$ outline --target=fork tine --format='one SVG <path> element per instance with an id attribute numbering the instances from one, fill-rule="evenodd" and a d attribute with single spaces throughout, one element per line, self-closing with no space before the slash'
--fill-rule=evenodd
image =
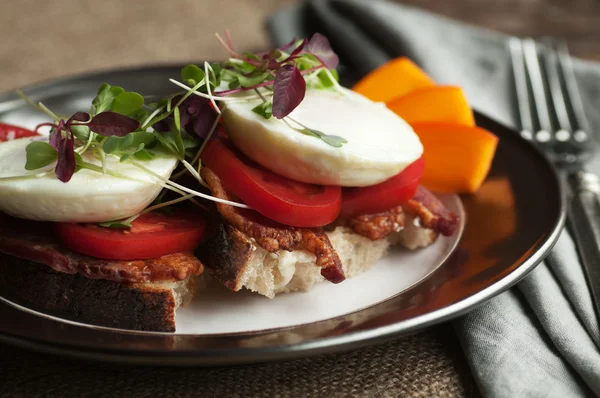
<path id="1" fill-rule="evenodd" d="M 559 63 L 565 84 L 568 97 L 566 102 L 571 104 L 572 111 L 578 131 L 574 132 L 574 138 L 578 141 L 586 141 L 590 132 L 589 123 L 585 114 L 585 110 L 576 79 L 572 62 L 566 43 L 563 40 L 556 45 Z"/>
<path id="2" fill-rule="evenodd" d="M 567 106 L 569 99 L 569 93 L 564 91 L 561 81 L 562 68 L 561 67 L 559 57 L 555 48 L 555 43 L 549 40 L 545 42 L 547 50 L 545 52 L 545 68 L 547 75 L 552 101 L 558 122 L 561 130 L 556 133 L 556 137 L 558 141 L 565 141 L 569 139 L 570 134 L 573 130 Z"/>
<path id="3" fill-rule="evenodd" d="M 548 100 L 545 89 L 543 77 L 538 55 L 537 45 L 533 39 L 529 38 L 523 40 L 523 47 L 526 69 L 530 79 L 535 106 L 538 117 L 538 121 L 541 129 L 536 135 L 539 141 L 551 141 L 551 133 L 553 129 L 552 122 L 550 118 Z"/>
<path id="4" fill-rule="evenodd" d="M 521 135 L 528 140 L 533 138 L 534 129 L 531 104 L 528 87 L 527 78 L 523 54 L 522 41 L 518 38 L 514 37 L 509 40 L 509 46 L 517 96 L 517 102 L 519 110 L 519 114 L 521 129 Z"/>

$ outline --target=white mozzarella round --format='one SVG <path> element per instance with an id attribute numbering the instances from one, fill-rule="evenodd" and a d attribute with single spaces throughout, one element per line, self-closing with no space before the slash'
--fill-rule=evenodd
<path id="1" fill-rule="evenodd" d="M 156 179 L 132 165 L 120 163 L 118 159 L 111 158 L 107 159 L 107 168 L 127 176 L 132 179 L 119 178 L 85 169 L 78 171 L 67 184 L 57 179 L 53 172 L 46 173 L 47 170 L 53 170 L 53 164 L 48 168 L 31 172 L 24 169 L 26 161 L 25 147 L 35 139 L 23 138 L 0 144 L 0 211 L 21 218 L 43 221 L 68 222 L 101 222 L 126 218 L 138 213 L 150 204 L 162 189 Z M 165 178 L 169 178 L 178 161 L 171 157 L 163 157 L 144 162 L 144 166 Z M 84 154 L 84 160 L 100 166 L 100 162 L 90 155 Z"/>
<path id="2" fill-rule="evenodd" d="M 317 138 L 303 134 L 274 117 L 267 120 L 251 110 L 262 101 L 256 100 L 225 103 L 223 120 L 227 133 L 236 146 L 251 159 L 279 174 L 295 180 L 323 185 L 366 186 L 377 184 L 396 175 L 422 155 L 423 147 L 418 137 L 410 126 L 382 103 L 374 103 L 361 95 L 345 89 L 344 94 L 331 90 L 307 90 L 304 101 L 288 116 L 309 128 L 318 130 L 329 135 L 337 135 L 349 141 L 340 148 L 331 146 Z"/>

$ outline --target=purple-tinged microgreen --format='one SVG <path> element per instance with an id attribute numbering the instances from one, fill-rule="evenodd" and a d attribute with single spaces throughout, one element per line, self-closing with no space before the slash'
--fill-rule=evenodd
<path id="1" fill-rule="evenodd" d="M 59 180 L 66 183 L 71 179 L 76 170 L 76 162 L 74 148 L 74 137 L 70 130 L 69 126 L 63 123 L 61 127 L 60 121 L 59 123 L 58 132 L 52 133 L 57 137 L 56 142 L 56 149 L 58 158 L 55 170 L 55 174 Z M 60 130 L 64 130 L 64 137 L 61 133 Z"/>
<path id="2" fill-rule="evenodd" d="M 319 33 L 314 34 L 311 38 L 298 41 L 294 40 L 281 48 L 258 54 L 245 53 L 241 54 L 235 51 L 228 32 L 226 40 L 216 33 L 216 37 L 232 58 L 223 64 L 223 69 L 217 73 L 210 74 L 206 63 L 203 74 L 218 81 L 217 76 L 227 84 L 228 89 L 211 92 L 214 86 L 192 89 L 195 95 L 206 98 L 213 104 L 213 108 L 219 110 L 215 101 L 224 101 L 227 96 L 261 88 L 269 99 L 261 98 L 263 103 L 258 105 L 252 110 L 265 118 L 275 117 L 281 120 L 288 116 L 304 99 L 307 85 L 316 89 L 336 89 L 340 91 L 337 74 L 334 68 L 339 64 L 339 58 L 333 51 L 327 38 Z M 321 138 L 324 142 L 337 147 L 346 142 L 343 138 L 328 135 L 318 131 L 310 135 Z M 202 70 L 196 66 L 185 66 L 182 80 L 190 84 L 197 81 L 189 77 Z M 249 100 L 257 97 L 253 96 L 241 97 L 236 95 L 235 100 Z M 185 89 L 190 90 L 187 86 L 172 80 L 176 84 Z M 304 133 L 312 131 L 308 128 Z"/>
<path id="3" fill-rule="evenodd" d="M 49 143 L 54 149 L 58 151 L 59 140 L 62 139 L 65 124 L 64 120 L 59 120 L 57 124 L 53 124 L 54 129 L 52 130 L 51 131 L 49 138 Z M 36 126 L 36 131 L 37 131 L 40 126 Z"/>
<path id="4" fill-rule="evenodd" d="M 292 47 L 293 46 L 297 43 L 297 39 L 294 37 L 291 41 L 287 43 L 280 47 L 279 48 L 280 51 L 285 51 Z"/>
<path id="5" fill-rule="evenodd" d="M 109 111 L 105 111 L 94 116 L 91 121 L 86 124 L 91 130 L 97 134 L 107 137 L 114 136 L 122 137 L 138 129 L 140 125 L 140 122 L 119 113 Z"/>
<path id="6" fill-rule="evenodd" d="M 295 65 L 285 65 L 278 70 L 274 83 L 273 102 L 272 113 L 276 118 L 281 119 L 287 116 L 301 103 L 304 98 L 306 90 L 306 82 L 298 69 Z"/>
<path id="7" fill-rule="evenodd" d="M 85 112 L 77 112 L 72 117 L 68 119 L 67 124 L 70 125 L 71 131 L 76 138 L 82 141 L 89 141 L 90 137 L 90 129 L 88 125 L 82 124 L 73 124 L 74 121 L 79 122 L 88 123 L 90 120 L 90 114 Z"/>
<path id="8" fill-rule="evenodd" d="M 334 69 L 338 66 L 339 62 L 339 58 L 335 52 L 332 49 L 328 39 L 323 35 L 317 32 L 312 36 L 310 40 L 306 46 L 306 53 L 310 54 L 317 58 L 327 69 Z"/>

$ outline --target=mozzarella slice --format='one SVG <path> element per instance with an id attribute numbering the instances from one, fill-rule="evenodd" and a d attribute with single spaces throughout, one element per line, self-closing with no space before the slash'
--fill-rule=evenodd
<path id="1" fill-rule="evenodd" d="M 118 159 L 111 158 L 107 159 L 107 168 L 127 176 L 132 179 L 119 178 L 85 169 L 78 171 L 68 183 L 61 182 L 51 172 L 44 173 L 48 170 L 53 170 L 53 165 L 45 169 L 32 172 L 25 170 L 26 156 L 25 147 L 36 138 L 23 138 L 0 144 L 0 211 L 21 218 L 43 221 L 68 222 L 101 222 L 126 218 L 138 213 L 150 204 L 162 189 L 155 178 L 129 164 L 120 163 Z M 178 161 L 171 157 L 163 157 L 144 162 L 144 166 L 165 178 L 169 178 Z M 101 163 L 88 154 L 84 154 L 84 160 L 98 165 Z"/>
<path id="2" fill-rule="evenodd" d="M 317 138 L 303 134 L 274 117 L 267 120 L 251 110 L 262 101 L 254 100 L 225 103 L 223 120 L 227 133 L 236 146 L 246 155 L 263 166 L 279 174 L 295 180 L 323 185 L 366 186 L 377 184 L 396 175 L 422 155 L 423 148 L 418 137 L 407 123 L 391 111 L 382 103 L 374 103 L 361 95 L 345 89 L 343 94 L 330 90 L 307 90 L 304 100 L 289 116 L 306 127 L 318 130 L 326 134 L 340 136 L 349 141 L 340 148 L 331 146 Z"/>

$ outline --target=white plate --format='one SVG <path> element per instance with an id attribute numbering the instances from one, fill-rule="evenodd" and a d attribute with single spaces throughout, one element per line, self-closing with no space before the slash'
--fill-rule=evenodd
<path id="1" fill-rule="evenodd" d="M 334 318 L 372 306 L 399 294 L 425 278 L 443 264 L 461 239 L 458 233 L 451 237 L 440 237 L 429 247 L 412 251 L 399 248 L 394 248 L 366 272 L 339 284 L 324 282 L 316 284 L 311 291 L 282 294 L 270 299 L 248 291 L 232 292 L 213 282 L 196 295 L 192 303 L 178 310 L 176 321 L 177 334 L 221 334 L 251 332 L 277 328 L 285 328 Z M 465 214 L 459 198 L 455 194 L 439 197 L 446 206 L 464 220 Z"/>

